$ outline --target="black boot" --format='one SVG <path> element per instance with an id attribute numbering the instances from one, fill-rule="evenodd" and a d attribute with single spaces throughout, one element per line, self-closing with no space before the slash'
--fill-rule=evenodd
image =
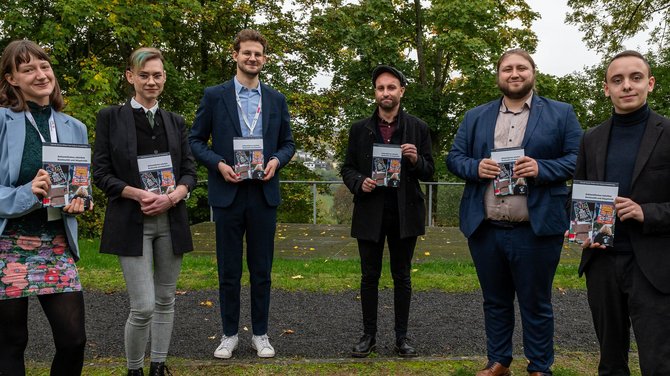
<path id="1" fill-rule="evenodd" d="M 164 362 L 151 362 L 150 367 L 150 372 L 149 376 L 172 376 L 172 374 L 167 367 Z"/>
<path id="2" fill-rule="evenodd" d="M 360 339 L 358 343 L 353 347 L 352 353 L 352 357 L 361 358 L 367 357 L 369 355 L 376 349 L 376 339 L 374 335 L 364 334 Z"/>
<path id="3" fill-rule="evenodd" d="M 129 369 L 127 375 L 128 376 L 143 376 L 143 369 L 141 368 L 137 369 L 135 369 L 133 370 Z"/>
<path id="4" fill-rule="evenodd" d="M 394 349 L 398 356 L 403 357 L 416 357 L 417 353 L 414 347 L 410 344 L 409 340 L 405 337 L 401 337 L 396 340 L 395 348 Z"/>

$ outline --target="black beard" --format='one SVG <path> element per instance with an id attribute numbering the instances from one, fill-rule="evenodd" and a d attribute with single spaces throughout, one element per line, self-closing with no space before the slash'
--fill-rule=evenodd
<path id="1" fill-rule="evenodd" d="M 512 99 L 520 99 L 524 98 L 533 90 L 534 82 L 532 81 L 528 81 L 517 91 L 511 91 L 508 86 L 503 87 L 499 82 L 498 87 L 505 97 Z"/>

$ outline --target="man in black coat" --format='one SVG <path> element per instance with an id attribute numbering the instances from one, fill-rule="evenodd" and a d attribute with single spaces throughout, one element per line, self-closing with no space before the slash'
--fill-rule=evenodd
<path id="1" fill-rule="evenodd" d="M 358 240 L 362 274 L 361 283 L 361 300 L 363 316 L 364 334 L 352 350 L 352 357 L 367 357 L 376 347 L 378 289 L 385 239 L 388 243 L 394 288 L 395 332 L 396 336 L 395 351 L 401 356 L 407 357 L 416 356 L 416 352 L 407 339 L 407 327 L 411 295 L 411 262 L 418 235 L 425 234 L 425 214 L 424 195 L 420 188 L 419 180 L 427 181 L 432 179 L 434 168 L 429 130 L 425 122 L 403 111 L 400 105 L 407 81 L 401 72 L 391 66 L 381 65 L 373 70 L 372 79 L 377 107 L 372 117 L 354 123 L 350 130 L 346 159 L 341 169 L 343 181 L 354 195 L 354 205 L 351 234 Z M 401 157 L 396 159 L 386 157 L 379 150 L 396 150 Z M 376 161 L 373 167 L 373 153 Z"/>
<path id="2" fill-rule="evenodd" d="M 629 375 L 628 359 L 631 321 L 637 344 L 642 375 L 670 375 L 670 255 L 669 251 L 670 225 L 670 119 L 660 116 L 648 108 L 646 101 L 649 92 L 653 90 L 655 81 L 648 63 L 643 56 L 634 51 L 625 51 L 616 55 L 609 63 L 604 84 L 605 95 L 611 98 L 614 109 L 612 117 L 584 134 L 580 149 L 574 179 L 613 182 L 619 183 L 619 191 L 615 203 L 617 217 L 614 229 L 613 247 L 606 247 L 602 244 L 585 242 L 579 273 L 586 275 L 588 300 L 601 353 L 598 371 L 599 375 Z"/>

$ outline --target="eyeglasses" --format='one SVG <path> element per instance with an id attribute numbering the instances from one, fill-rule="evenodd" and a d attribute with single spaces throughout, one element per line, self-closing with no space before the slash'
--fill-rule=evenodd
<path id="1" fill-rule="evenodd" d="M 135 75 L 139 81 L 143 82 L 147 82 L 151 79 L 153 79 L 155 83 L 160 83 L 164 81 L 165 79 L 165 75 L 161 73 L 156 73 L 152 75 L 150 74 L 144 73 L 140 73 Z"/>

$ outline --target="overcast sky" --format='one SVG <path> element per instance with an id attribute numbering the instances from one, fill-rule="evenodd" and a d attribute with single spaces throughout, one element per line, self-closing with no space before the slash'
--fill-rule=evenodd
<path id="1" fill-rule="evenodd" d="M 578 30 L 577 26 L 566 24 L 563 20 L 570 9 L 567 5 L 567 0 L 526 0 L 533 10 L 539 12 L 542 18 L 534 22 L 533 29 L 537 35 L 539 41 L 537 50 L 533 57 L 541 72 L 558 76 L 562 76 L 576 71 L 580 71 L 586 66 L 596 65 L 600 60 L 600 56 L 587 48 L 582 39 L 584 34 Z M 647 33 L 624 42 L 627 48 L 636 49 L 643 53 L 647 51 L 646 45 Z"/>

